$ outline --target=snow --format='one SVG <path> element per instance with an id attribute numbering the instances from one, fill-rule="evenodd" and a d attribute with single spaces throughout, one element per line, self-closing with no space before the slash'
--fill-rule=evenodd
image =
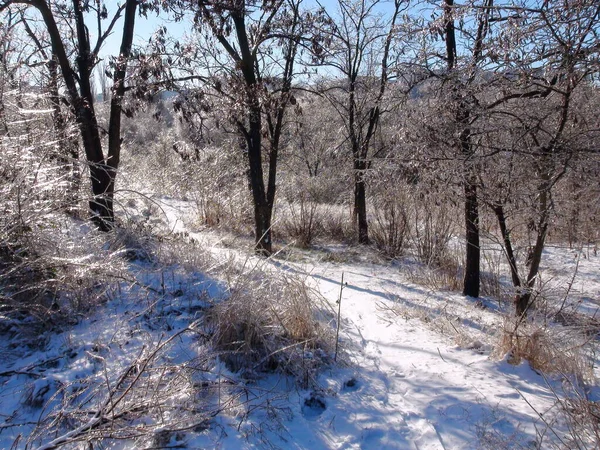
<path id="1" fill-rule="evenodd" d="M 479 427 L 487 426 L 500 433 L 517 433 L 519 441 L 536 438 L 530 419 L 531 410 L 517 391 L 530 392 L 528 385 L 533 380 L 539 386 L 541 380 L 531 376 L 520 380 L 510 368 L 506 374 L 499 374 L 501 365 L 490 360 L 488 356 L 477 351 L 459 349 L 449 338 L 435 334 L 418 319 L 403 319 L 392 312 L 398 304 L 427 306 L 427 293 L 418 288 L 398 282 L 399 275 L 395 269 L 344 264 L 326 264 L 314 268 L 312 273 L 322 293 L 329 299 L 335 299 L 339 291 L 339 281 L 343 272 L 348 285 L 343 291 L 342 309 L 348 353 L 354 369 L 327 378 L 332 390 L 332 406 L 323 411 L 311 428 L 319 428 L 318 434 L 326 437 L 320 448 L 393 448 L 404 449 L 471 448 Z M 535 399 L 541 408 L 552 403 L 550 391 L 538 386 Z M 432 320 L 444 320 L 443 316 L 436 315 Z"/>
<path id="2" fill-rule="evenodd" d="M 216 261 L 236 258 L 268 265 L 269 270 L 284 271 L 305 280 L 325 298 L 334 312 L 341 291 L 340 361 L 322 369 L 312 386 L 303 388 L 284 374 L 265 374 L 255 380 L 243 380 L 218 359 L 209 359 L 199 324 L 206 306 L 227 299 L 227 284 L 185 264 L 161 265 L 137 260 L 129 264 L 130 281 L 122 283 L 111 299 L 69 328 L 39 336 L 37 347 L 20 345 L 18 341 L 3 339 L 0 346 L 0 448 L 25 448 L 29 434 L 67 394 L 83 396 L 78 408 L 96 413 L 69 430 L 37 435 L 29 442 L 30 448 L 51 448 L 102 422 L 104 411 L 121 412 L 143 401 L 161 401 L 165 424 L 181 420 L 182 431 L 160 433 L 160 426 L 144 441 L 143 432 L 149 425 L 143 415 L 131 429 L 131 439 L 107 441 L 105 448 L 161 447 L 238 449 L 243 448 L 332 449 L 416 449 L 539 448 L 539 435 L 545 427 L 540 415 L 549 422 L 555 413 L 557 383 L 523 364 L 511 365 L 503 355 L 493 355 L 506 315 L 494 299 L 483 299 L 481 304 L 452 292 L 436 292 L 412 283 L 401 265 L 382 262 L 367 249 L 349 258 L 327 258 L 323 255 L 341 250 L 334 246 L 321 251 L 291 250 L 265 263 L 239 249 L 223 246 L 220 233 L 206 230 L 194 231 L 189 223 L 195 207 L 188 201 L 164 198 L 158 200 L 167 231 L 193 240 Z M 593 252 L 578 252 L 551 246 L 543 257 L 552 281 L 562 293 L 578 267 L 569 295 L 582 313 L 595 317 L 600 296 L 599 257 Z M 152 377 L 164 376 L 163 391 L 132 399 L 124 395 L 121 406 L 112 406 L 102 385 L 116 388 L 126 372 L 146 361 L 153 369 L 145 385 L 150 390 Z M 184 414 L 196 403 L 207 409 L 194 428 Z M 163 220 L 133 211 L 132 220 Z M 79 227 L 82 237 L 91 230 Z M 190 387 L 202 386 L 201 395 Z M 182 376 L 167 377 L 172 372 Z"/>

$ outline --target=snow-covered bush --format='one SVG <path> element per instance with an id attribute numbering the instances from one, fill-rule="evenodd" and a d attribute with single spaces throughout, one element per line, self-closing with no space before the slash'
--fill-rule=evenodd
<path id="1" fill-rule="evenodd" d="M 292 176 L 280 190 L 279 199 L 279 206 L 276 210 L 276 230 L 279 234 L 292 239 L 294 244 L 307 249 L 319 235 L 323 233 L 323 223 L 327 205 L 320 204 L 320 180 L 314 177 L 306 179 L 298 176 Z"/>
<path id="2" fill-rule="evenodd" d="M 452 210 L 449 205 L 421 193 L 416 192 L 416 198 L 413 199 L 413 226 L 411 232 L 412 243 L 416 254 L 420 261 L 428 265 L 438 266 L 442 266 L 448 255 L 448 246 L 456 231 L 455 228 L 456 221 Z"/>
<path id="3" fill-rule="evenodd" d="M 227 140 L 217 146 L 191 140 L 184 125 L 177 127 L 169 127 L 145 113 L 141 115 L 129 131 L 130 136 L 125 147 L 119 187 L 127 197 L 137 199 L 142 195 L 173 196 L 182 199 L 191 199 L 196 203 L 198 218 L 198 226 L 217 227 L 238 232 L 249 233 L 253 224 L 250 194 L 245 167 L 245 156 L 241 150 L 235 148 L 235 139 Z M 150 141 L 143 141 L 144 131 L 149 128 L 163 131 Z M 141 138 L 137 136 L 138 131 L 143 134 Z"/>

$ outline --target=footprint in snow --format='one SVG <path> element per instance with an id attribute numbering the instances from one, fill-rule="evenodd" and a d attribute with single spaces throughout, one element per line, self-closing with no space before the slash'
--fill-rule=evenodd
<path id="1" fill-rule="evenodd" d="M 312 393 L 310 397 L 306 398 L 302 407 L 302 412 L 305 417 L 309 419 L 315 419 L 323 413 L 327 408 L 325 400 L 320 396 L 314 393 Z"/>
<path id="2" fill-rule="evenodd" d="M 355 377 L 351 378 L 345 382 L 344 381 L 343 391 L 350 392 L 355 391 L 359 389 L 360 385 L 359 381 L 355 378 L 353 378 Z"/>

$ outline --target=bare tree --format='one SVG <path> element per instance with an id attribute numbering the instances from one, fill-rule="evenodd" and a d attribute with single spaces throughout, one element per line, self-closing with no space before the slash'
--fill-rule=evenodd
<path id="1" fill-rule="evenodd" d="M 519 165 L 523 168 L 520 190 L 529 183 L 533 185 L 531 193 L 533 216 L 526 221 L 535 235 L 534 242 L 529 251 L 527 275 L 521 280 L 516 264 L 504 207 L 518 189 L 504 189 L 504 194 L 496 197 L 493 208 L 498 220 L 511 270 L 511 275 L 518 292 L 515 300 L 517 316 L 524 316 L 530 306 L 550 225 L 554 202 L 553 197 L 554 188 L 567 172 L 575 156 L 589 145 L 582 137 L 588 135 L 593 128 L 585 125 L 588 120 L 576 112 L 576 99 L 579 92 L 587 86 L 591 75 L 597 73 L 599 67 L 600 45 L 598 30 L 600 23 L 600 5 L 592 0 L 580 1 L 542 1 L 504 8 L 501 14 L 511 19 L 501 35 L 505 42 L 511 43 L 503 57 L 511 68 L 509 88 L 503 88 L 500 96 L 485 103 L 485 109 L 511 118 L 513 131 L 511 140 L 504 143 L 504 148 L 516 153 Z M 523 48 L 528 48 L 527 57 L 523 57 Z"/>
<path id="2" fill-rule="evenodd" d="M 478 145 L 473 132 L 474 123 L 481 114 L 478 104 L 478 99 L 473 90 L 480 90 L 487 85 L 481 77 L 483 63 L 490 61 L 490 42 L 488 38 L 491 22 L 498 18 L 492 18 L 492 0 L 484 0 L 479 4 L 475 2 L 465 5 L 455 5 L 454 0 L 443 0 L 443 30 L 446 47 L 446 58 L 447 70 L 444 81 L 451 93 L 450 95 L 457 134 L 454 144 L 463 163 L 462 172 L 462 182 L 464 194 L 464 211 L 466 244 L 465 273 L 463 283 L 463 295 L 474 297 L 478 297 L 480 289 L 480 262 L 481 258 L 479 220 L 478 177 L 476 166 L 476 154 Z M 459 41 L 456 33 L 460 33 L 461 41 L 466 43 L 466 51 L 459 52 Z M 469 12 L 473 12 L 475 17 L 468 17 Z"/>
<path id="3" fill-rule="evenodd" d="M 333 170 L 332 162 L 340 153 L 339 149 L 345 144 L 340 142 L 339 133 L 331 126 L 337 120 L 337 115 L 328 100 L 318 95 L 309 94 L 302 98 L 298 99 L 302 109 L 302 113 L 296 116 L 292 129 L 292 137 L 288 151 L 290 169 L 299 174 L 303 172 L 310 178 L 315 178 L 324 174 L 329 178 L 333 177 L 331 173 L 326 173 L 326 169 Z"/>
<path id="4" fill-rule="evenodd" d="M 327 29 L 331 42 L 324 57 L 324 64 L 335 70 L 334 77 L 339 75 L 339 79 L 328 80 L 323 91 L 337 111 L 344 128 L 344 136 L 351 150 L 354 179 L 354 219 L 356 223 L 359 244 L 369 244 L 365 172 L 370 168 L 371 145 L 381 117 L 385 110 L 383 105 L 384 97 L 390 77 L 390 64 L 393 38 L 396 32 L 395 28 L 400 14 L 408 5 L 401 0 L 394 0 L 392 13 L 388 20 L 375 13 L 382 0 L 338 0 L 338 15 L 330 19 L 335 25 Z"/>
<path id="5" fill-rule="evenodd" d="M 92 189 L 92 197 L 89 204 L 92 214 L 92 218 L 101 230 L 107 231 L 112 228 L 114 221 L 113 201 L 115 181 L 120 160 L 121 140 L 121 116 L 128 60 L 131 52 L 138 0 L 126 0 L 117 10 L 104 30 L 102 25 L 108 18 L 107 9 L 103 2 L 92 3 L 73 0 L 68 14 L 59 13 L 68 6 L 41 0 L 7 0 L 0 3 L 0 13 L 14 5 L 23 4 L 34 8 L 40 15 L 49 35 L 51 51 L 60 69 L 66 90 L 67 100 L 77 122 L 89 166 Z M 99 128 L 94 106 L 95 100 L 92 87 L 93 70 L 98 58 L 98 54 L 103 44 L 122 16 L 124 17 L 121 45 L 114 72 L 108 136 L 108 153 L 104 154 Z M 67 41 L 71 37 L 62 33 L 58 23 L 63 20 L 67 20 L 75 42 L 74 62 L 69 56 L 67 49 Z M 86 19 L 97 25 L 97 37 L 94 46 L 90 40 L 90 34 Z"/>
<path id="6" fill-rule="evenodd" d="M 198 23 L 210 32 L 226 56 L 225 62 L 220 52 L 213 52 L 214 59 L 209 65 L 211 74 L 209 82 L 218 95 L 230 102 L 233 123 L 245 140 L 249 169 L 249 179 L 254 207 L 256 252 L 269 256 L 272 252 L 271 225 L 276 191 L 277 167 L 286 112 L 290 104 L 295 101 L 292 84 L 296 71 L 295 66 L 299 48 L 311 44 L 307 34 L 315 15 L 308 13 L 303 16 L 300 10 L 300 2 L 296 0 L 279 0 L 275 2 L 256 2 L 222 0 L 217 2 L 198 1 Z M 267 172 L 265 177 L 263 151 L 267 156 Z"/>
<path id="7" fill-rule="evenodd" d="M 590 121 L 575 113 L 575 98 L 598 68 L 598 5 L 594 2 L 529 2 L 525 4 L 495 5 L 489 1 L 481 5 L 454 5 L 451 0 L 444 0 L 444 31 L 447 53 L 448 68 L 454 67 L 453 102 L 455 106 L 458 142 L 457 148 L 463 149 L 463 182 L 465 186 L 465 213 L 467 228 L 467 264 L 464 290 L 467 295 L 470 261 L 478 261 L 478 245 L 469 237 L 471 225 L 473 237 L 479 214 L 469 215 L 469 204 L 477 206 L 480 201 L 489 206 L 496 216 L 513 283 L 516 289 L 516 311 L 520 317 L 526 312 L 531 300 L 554 207 L 553 190 L 572 164 L 573 158 L 583 147 L 581 136 L 589 134 L 590 127 L 583 124 Z M 511 221 L 527 224 L 527 233 L 534 236 L 529 251 L 526 275 L 520 276 L 517 256 L 511 236 Z M 450 64 L 461 48 L 470 50 L 470 57 Z M 477 24 L 474 32 L 465 34 L 464 25 Z M 470 10 L 475 12 L 476 22 L 466 14 Z M 528 205 L 528 211 L 516 208 L 517 204 Z M 473 271 L 471 287 L 476 285 Z M 460 31 L 461 41 L 454 35 Z M 469 201 L 469 191 L 475 194 Z"/>

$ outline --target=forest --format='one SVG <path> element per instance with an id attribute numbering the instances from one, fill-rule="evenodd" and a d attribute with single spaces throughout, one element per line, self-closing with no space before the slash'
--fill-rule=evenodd
<path id="1" fill-rule="evenodd" d="M 161 0 L 0 0 L 0 448 L 51 449 L 163 448 L 432 449 L 591 449 L 600 447 L 598 344 L 600 328 L 600 3 L 596 0 Z"/>

